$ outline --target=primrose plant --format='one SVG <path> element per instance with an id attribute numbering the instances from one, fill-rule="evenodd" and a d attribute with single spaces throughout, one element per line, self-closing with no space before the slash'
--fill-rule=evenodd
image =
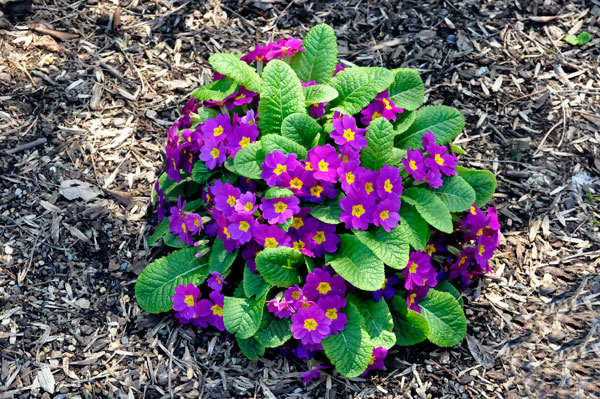
<path id="1" fill-rule="evenodd" d="M 491 198 L 497 184 L 493 173 L 458 166 L 458 155 L 464 152 L 452 143 L 464 126 L 464 118 L 456 109 L 439 105 L 422 106 L 425 88 L 417 71 L 403 68 L 392 70 L 379 67 L 346 67 L 338 65 L 336 37 L 331 27 L 318 24 L 303 39 L 284 39 L 258 47 L 241 56 L 218 52 L 208 59 L 215 72 L 214 81 L 196 90 L 183 109 L 183 115 L 167 132 L 165 172 L 155 184 L 159 224 L 147 244 L 152 245 L 160 239 L 176 251 L 149 264 L 138 278 L 135 289 L 137 301 L 150 314 L 174 310 L 178 322 L 233 333 L 242 352 L 250 359 L 258 359 L 269 348 L 312 361 L 314 367 L 301 375 L 305 383 L 317 377 L 328 361 L 345 377 L 355 377 L 384 367 L 384 359 L 393 346 L 410 346 L 426 340 L 443 347 L 458 345 L 467 333 L 460 290 L 472 285 L 475 277 L 491 271 L 489 261 L 501 240 L 495 206 L 482 209 Z"/>

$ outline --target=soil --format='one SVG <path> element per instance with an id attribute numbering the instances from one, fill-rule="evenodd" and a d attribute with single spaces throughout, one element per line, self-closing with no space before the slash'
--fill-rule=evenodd
<path id="1" fill-rule="evenodd" d="M 349 0 L 326 2 L 264 0 L 228 1 L 133 0 L 0 0 L 0 398 L 239 398 L 244 397 L 305 398 L 588 398 L 600 396 L 599 256 L 600 182 L 600 1 L 516 0 L 375 1 Z M 392 350 L 385 370 L 365 378 L 346 379 L 329 370 L 322 379 L 303 387 L 297 376 L 310 365 L 270 350 L 259 362 L 245 359 L 230 336 L 177 324 L 172 315 L 148 315 L 137 306 L 134 295 L 134 281 L 145 265 L 166 251 L 160 246 L 148 248 L 147 240 L 157 222 L 150 196 L 151 186 L 162 171 L 166 129 L 177 117 L 190 92 L 213 76 L 206 59 L 215 51 L 234 52 L 281 37 L 303 36 L 311 26 L 323 21 L 336 30 L 342 64 L 417 68 L 426 82 L 426 103 L 453 105 L 465 115 L 467 123 L 457 142 L 467 153 L 461 157 L 468 166 L 493 170 L 499 180 L 496 202 L 504 235 L 501 247 L 493 261 L 494 272 L 465 293 L 469 335 L 461 345 L 448 349 L 426 345 Z M 588 31 L 592 41 L 580 46 L 564 43 L 565 35 Z"/>

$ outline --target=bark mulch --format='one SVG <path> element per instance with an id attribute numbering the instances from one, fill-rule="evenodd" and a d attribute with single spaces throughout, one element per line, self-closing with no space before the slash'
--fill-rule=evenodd
<path id="1" fill-rule="evenodd" d="M 238 398 L 242 397 L 373 398 L 588 398 L 600 396 L 600 315 L 599 236 L 600 205 L 600 4 L 597 0 L 561 1 L 500 0 L 390 1 L 343 0 L 332 2 L 261 0 L 192 1 L 170 0 L 0 0 L 0 398 Z M 331 371 L 321 380 L 302 387 L 297 376 L 309 365 L 271 351 L 257 363 L 244 359 L 230 336 L 178 325 L 171 315 L 152 316 L 140 310 L 134 299 L 134 280 L 147 263 L 166 251 L 160 247 L 148 248 L 147 240 L 157 222 L 150 198 L 151 186 L 161 172 L 166 128 L 177 116 L 188 94 L 211 77 L 206 59 L 214 51 L 238 51 L 274 38 L 304 34 L 314 23 L 330 23 L 338 33 L 343 64 L 417 67 L 426 82 L 426 103 L 456 106 L 466 116 L 467 126 L 458 139 L 468 165 L 492 169 L 500 182 L 495 198 L 504 232 L 501 249 L 493 261 L 494 271 L 466 293 L 468 338 L 456 348 L 444 349 L 425 344 L 392 350 L 385 370 L 367 378 L 346 379 Z M 564 44 L 564 36 L 586 30 L 593 39 L 583 47 Z"/>

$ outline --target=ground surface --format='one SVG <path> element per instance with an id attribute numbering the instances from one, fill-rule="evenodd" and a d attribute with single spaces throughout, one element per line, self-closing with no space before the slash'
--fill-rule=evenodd
<path id="1" fill-rule="evenodd" d="M 24 7 L 5 8 L 0 27 L 0 398 L 19 398 L 302 397 L 452 398 L 599 397 L 600 358 L 599 195 L 600 143 L 600 3 L 596 0 L 570 2 L 513 0 L 391 1 L 284 2 L 277 0 L 207 2 L 152 0 L 120 1 L 106 1 L 35 0 L 29 13 Z M 150 316 L 137 307 L 133 293 L 136 274 L 164 248 L 148 248 L 146 241 L 156 222 L 149 196 L 151 185 L 161 172 L 166 126 L 176 118 L 187 94 L 210 77 L 206 59 L 213 51 L 236 51 L 278 37 L 303 34 L 320 21 L 330 23 L 338 33 L 342 59 L 348 64 L 417 67 L 427 84 L 426 102 L 456 106 L 466 116 L 467 126 L 458 140 L 471 166 L 489 168 L 498 175 L 499 187 L 495 198 L 504 230 L 503 246 L 494 260 L 494 273 L 467 294 L 468 338 L 457 348 L 445 350 L 426 345 L 393 351 L 386 370 L 366 379 L 347 380 L 334 373 L 304 388 L 296 378 L 308 365 L 272 352 L 259 362 L 248 362 L 229 337 L 177 325 L 171 315 Z M 564 35 L 583 30 L 592 33 L 592 41 L 581 48 L 563 44 Z M 74 34 L 66 37 L 43 28 Z"/>

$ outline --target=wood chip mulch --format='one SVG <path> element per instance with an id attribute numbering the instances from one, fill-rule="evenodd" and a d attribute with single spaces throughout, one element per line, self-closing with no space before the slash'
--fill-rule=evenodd
<path id="1" fill-rule="evenodd" d="M 599 0 L 560 1 L 500 0 L 388 1 L 342 0 L 334 2 L 263 0 L 190 1 L 172 0 L 0 0 L 0 398 L 293 398 L 590 398 L 600 396 L 600 267 L 600 4 Z M 467 292 L 468 338 L 456 348 L 444 349 L 425 344 L 392 350 L 386 369 L 371 377 L 348 380 L 329 370 L 324 378 L 303 387 L 297 376 L 310 365 L 270 350 L 258 363 L 243 358 L 233 339 L 213 331 L 177 325 L 172 315 L 151 316 L 140 310 L 134 299 L 135 278 L 149 261 L 165 252 L 164 248 L 148 248 L 147 239 L 157 222 L 149 192 L 162 167 L 165 132 L 191 91 L 211 78 L 206 58 L 215 51 L 239 51 L 278 37 L 303 36 L 312 25 L 323 22 L 331 24 L 338 35 L 343 64 L 417 67 L 426 82 L 426 103 L 453 105 L 466 116 L 467 125 L 457 142 L 468 152 L 463 158 L 470 166 L 494 170 L 500 183 L 495 198 L 504 231 L 502 246 L 494 261 L 494 272 Z M 583 46 L 566 45 L 563 37 L 586 30 L 593 39 Z"/>

